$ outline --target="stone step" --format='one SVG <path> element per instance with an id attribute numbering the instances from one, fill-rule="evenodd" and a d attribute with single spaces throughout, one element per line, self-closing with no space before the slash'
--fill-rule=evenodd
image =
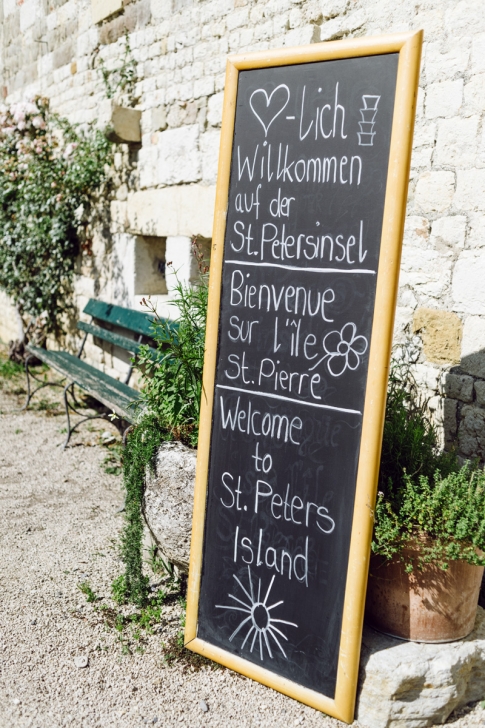
<path id="1" fill-rule="evenodd" d="M 381 634 L 368 627 L 364 627 L 356 718 L 361 728 L 424 728 L 444 723 L 453 710 L 485 697 L 485 610 L 478 606 L 474 631 L 466 638 L 456 642 L 441 644 L 429 644 L 401 641 Z"/>

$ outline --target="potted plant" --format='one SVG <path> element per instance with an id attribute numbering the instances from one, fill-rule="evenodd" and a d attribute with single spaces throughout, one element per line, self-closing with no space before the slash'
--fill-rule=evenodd
<path id="1" fill-rule="evenodd" d="M 394 362 L 391 367 L 384 432 L 378 495 L 375 512 L 375 524 L 366 609 L 366 622 L 381 631 L 405 639 L 427 642 L 445 642 L 465 637 L 473 629 L 485 557 L 485 474 L 477 464 L 460 464 L 455 454 L 442 451 L 424 399 L 420 396 L 408 364 Z"/>

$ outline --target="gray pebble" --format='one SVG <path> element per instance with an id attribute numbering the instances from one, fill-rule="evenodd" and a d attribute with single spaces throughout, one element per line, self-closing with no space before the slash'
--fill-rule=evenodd
<path id="1" fill-rule="evenodd" d="M 74 663 L 77 668 L 84 668 L 88 666 L 89 662 L 89 660 L 88 655 L 79 655 L 74 658 Z"/>
<path id="2" fill-rule="evenodd" d="M 199 702 L 199 706 L 203 712 L 208 712 L 209 710 L 209 708 L 207 704 L 204 700 L 202 700 Z"/>
<path id="3" fill-rule="evenodd" d="M 101 434 L 100 439 L 102 445 L 107 446 L 114 444 L 117 441 L 115 436 L 110 432 L 106 431 Z"/>

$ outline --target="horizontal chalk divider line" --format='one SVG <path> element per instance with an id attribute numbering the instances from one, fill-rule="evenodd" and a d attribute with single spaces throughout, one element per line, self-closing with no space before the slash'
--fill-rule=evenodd
<path id="1" fill-rule="evenodd" d="M 350 269 L 328 268 L 300 267 L 274 263 L 264 262 L 241 261 L 240 260 L 226 260 L 225 263 L 246 266 L 278 268 L 295 271 L 307 272 L 324 273 L 362 274 L 376 275 L 376 271 L 368 269 Z"/>
<path id="2" fill-rule="evenodd" d="M 233 387 L 233 386 L 217 384 L 216 387 L 222 389 L 245 393 L 256 396 L 259 396 L 286 401 L 302 405 L 310 406 L 339 412 L 362 415 L 362 412 L 356 410 L 333 406 L 311 402 L 297 399 L 260 391 L 255 391 L 243 388 Z"/>

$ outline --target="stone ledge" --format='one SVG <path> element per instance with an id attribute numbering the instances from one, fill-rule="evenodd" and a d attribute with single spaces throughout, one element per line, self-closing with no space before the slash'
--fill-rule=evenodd
<path id="1" fill-rule="evenodd" d="M 123 5 L 122 0 L 91 0 L 91 7 L 93 23 L 97 24 L 116 12 L 122 9 Z"/>
<path id="2" fill-rule="evenodd" d="M 197 185 L 175 186 L 136 192 L 128 198 L 127 210 L 128 224 L 134 234 L 166 237 L 173 236 L 191 236 L 197 234 L 207 238 L 212 237 L 212 231 L 215 197 L 215 186 Z"/>
<path id="3" fill-rule="evenodd" d="M 147 467 L 143 509 L 145 519 L 151 535 L 165 557 L 183 573 L 188 573 L 192 521 L 193 497 L 197 451 L 190 448 L 177 441 L 162 443 L 158 450 L 153 470 Z"/>
<path id="4" fill-rule="evenodd" d="M 405 642 L 382 635 L 369 628 L 364 627 L 360 673 L 360 689 L 357 704 L 356 718 L 361 728 L 425 728 L 443 723 L 455 709 L 483 698 L 485 694 L 485 611 L 479 606 L 474 630 L 466 639 L 447 644 L 429 644 Z"/>

